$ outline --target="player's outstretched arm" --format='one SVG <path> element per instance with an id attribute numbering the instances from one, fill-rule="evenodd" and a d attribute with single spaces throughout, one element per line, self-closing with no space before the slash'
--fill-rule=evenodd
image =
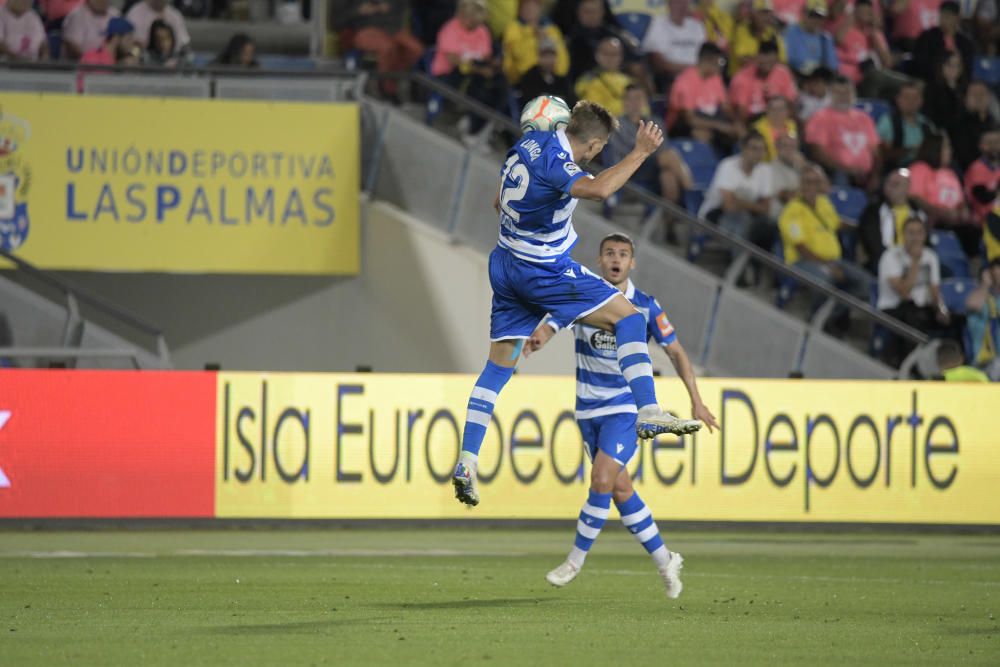
<path id="1" fill-rule="evenodd" d="M 698 391 L 694 369 L 686 352 L 678 340 L 663 346 L 678 375 L 683 381 L 691 399 L 692 407 L 692 417 L 701 421 L 708 426 L 710 432 L 720 427 L 715 417 L 704 403 Z"/>
<path id="2" fill-rule="evenodd" d="M 571 186 L 570 195 L 576 198 L 603 201 L 622 188 L 650 155 L 654 153 L 663 142 L 663 132 L 655 123 L 640 121 L 635 146 L 621 161 L 592 178 L 581 178 Z"/>

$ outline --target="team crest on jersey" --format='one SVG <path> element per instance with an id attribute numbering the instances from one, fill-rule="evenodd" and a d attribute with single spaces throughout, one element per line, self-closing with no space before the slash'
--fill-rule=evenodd
<path id="1" fill-rule="evenodd" d="M 618 349 L 615 335 L 609 332 L 602 330 L 597 330 L 590 336 L 590 343 L 593 349 L 604 352 L 614 352 Z"/>

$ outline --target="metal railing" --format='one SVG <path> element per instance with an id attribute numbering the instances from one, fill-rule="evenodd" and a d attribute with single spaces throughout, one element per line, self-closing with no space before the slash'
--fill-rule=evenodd
<path id="1" fill-rule="evenodd" d="M 864 319 L 872 322 L 913 343 L 924 344 L 929 340 L 927 335 L 839 289 L 785 263 L 782 259 L 723 229 L 691 214 L 685 209 L 672 202 L 663 199 L 642 188 L 629 183 L 622 189 L 632 198 L 666 213 L 673 218 L 707 235 L 733 252 L 737 262 L 742 264 L 751 259 L 755 260 L 778 274 L 792 278 L 805 287 L 821 294 L 829 300 L 829 305 L 817 311 L 813 318 L 813 326 L 821 326 L 833 309 L 833 304 L 841 304 Z M 406 79 L 454 104 L 459 108 L 476 114 L 493 122 L 498 127 L 519 135 L 521 129 L 510 117 L 463 95 L 446 84 L 422 72 L 375 74 L 375 78 L 392 77 Z M 727 282 L 733 282 L 738 272 L 728 271 Z"/>
<path id="2" fill-rule="evenodd" d="M 87 306 L 117 322 L 155 340 L 155 354 L 161 368 L 171 368 L 170 355 L 163 330 L 104 298 L 72 285 L 52 273 L 38 268 L 8 251 L 0 249 L 0 257 L 14 265 L 16 269 L 33 280 L 62 293 L 66 301 L 66 317 L 61 338 L 61 347 L 28 347 L 20 346 L 0 347 L 0 358 L 20 358 L 59 357 L 71 359 L 80 357 L 103 358 L 124 358 L 131 359 L 136 368 L 140 367 L 137 349 L 124 347 L 104 348 L 82 348 L 82 328 L 86 322 L 80 311 L 80 304 Z"/>

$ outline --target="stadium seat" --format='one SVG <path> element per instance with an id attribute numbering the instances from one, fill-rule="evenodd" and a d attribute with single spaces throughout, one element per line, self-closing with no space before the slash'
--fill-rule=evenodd
<path id="1" fill-rule="evenodd" d="M 971 278 L 949 278 L 942 280 L 940 286 L 940 291 L 943 299 L 948 308 L 952 313 L 959 314 L 965 314 L 966 309 L 965 304 L 967 296 L 976 286 L 976 281 Z"/>
<path id="2" fill-rule="evenodd" d="M 830 198 L 839 216 L 844 220 L 856 225 L 864 209 L 867 205 L 867 196 L 863 189 L 851 187 L 836 187 L 831 190 Z"/>
<path id="3" fill-rule="evenodd" d="M 943 277 L 966 278 L 970 277 L 970 269 L 968 260 L 957 237 L 953 232 L 945 230 L 936 230 L 931 233 L 930 242 L 938 255 L 941 266 Z"/>
<path id="4" fill-rule="evenodd" d="M 620 25 L 632 34 L 641 42 L 650 25 L 652 18 L 649 14 L 630 12 L 618 14 L 616 17 Z"/>
<path id="5" fill-rule="evenodd" d="M 973 66 L 973 79 L 986 82 L 989 86 L 995 90 L 1000 88 L 1000 57 L 979 56 L 975 58 Z"/>
<path id="6" fill-rule="evenodd" d="M 877 123 L 881 117 L 891 111 L 891 106 L 887 101 L 875 98 L 857 99 L 855 103 L 855 108 L 862 110 L 872 118 L 873 122 Z"/>
<path id="7" fill-rule="evenodd" d="M 685 206 L 692 215 L 696 215 L 713 177 L 719 161 L 714 149 L 709 145 L 702 142 L 690 139 L 671 140 L 671 147 L 678 152 L 691 172 L 694 183 L 694 191 L 690 191 L 685 194 Z M 687 257 L 689 261 L 695 261 L 702 251 L 707 240 L 707 235 L 694 230 L 689 242 Z"/>

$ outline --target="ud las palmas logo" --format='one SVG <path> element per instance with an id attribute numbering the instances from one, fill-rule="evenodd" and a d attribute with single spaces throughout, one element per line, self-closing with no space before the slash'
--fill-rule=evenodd
<path id="1" fill-rule="evenodd" d="M 0 107 L 0 248 L 7 251 L 17 250 L 25 241 L 29 232 L 28 195 L 31 183 L 31 168 L 24 159 L 23 147 L 30 137 L 30 126 L 27 121 L 5 112 Z"/>

